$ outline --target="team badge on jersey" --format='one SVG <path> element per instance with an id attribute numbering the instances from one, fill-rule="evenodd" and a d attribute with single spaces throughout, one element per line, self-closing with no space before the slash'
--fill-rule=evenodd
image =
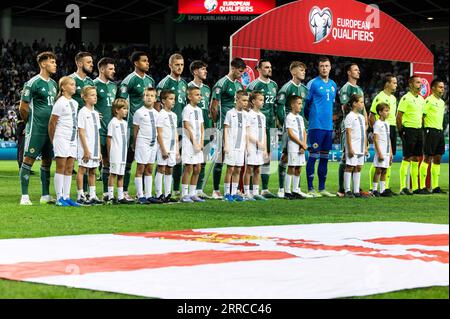
<path id="1" fill-rule="evenodd" d="M 317 149 L 319 147 L 318 143 L 315 143 L 312 145 L 314 149 Z"/>

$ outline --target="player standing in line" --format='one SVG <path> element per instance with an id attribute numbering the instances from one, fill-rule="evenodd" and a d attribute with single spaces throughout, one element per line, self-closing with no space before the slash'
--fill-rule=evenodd
<path id="1" fill-rule="evenodd" d="M 56 206 L 80 206 L 79 204 L 70 199 L 70 191 L 72 179 L 72 174 L 75 158 L 77 158 L 77 121 L 78 103 L 72 97 L 76 90 L 76 85 L 74 79 L 66 75 L 59 80 L 59 93 L 54 104 L 48 126 L 49 138 L 53 145 L 56 164 L 56 171 L 54 177 L 55 190 L 57 198 Z"/>
<path id="2" fill-rule="evenodd" d="M 93 109 L 97 101 L 97 94 L 95 86 L 85 86 L 82 91 L 82 95 L 84 102 L 84 107 L 78 112 L 78 121 L 77 125 L 78 129 L 78 158 L 77 187 L 77 203 L 81 205 L 95 205 L 104 204 L 97 198 L 96 191 L 96 171 L 101 161 L 100 140 L 100 117 L 98 112 Z M 88 173 L 89 195 L 89 200 L 87 201 L 83 193 L 83 178 L 86 172 Z"/>
<path id="3" fill-rule="evenodd" d="M 279 122 L 283 128 L 282 143 L 282 155 L 279 164 L 278 169 L 279 183 L 278 198 L 284 198 L 284 185 L 286 172 L 287 158 L 287 133 L 284 126 L 286 115 L 290 113 L 291 109 L 290 105 L 288 101 L 290 96 L 300 96 L 304 102 L 305 101 L 308 91 L 306 86 L 301 82 L 305 80 L 306 66 L 303 62 L 297 61 L 293 61 L 290 65 L 290 71 L 292 78 L 289 82 L 285 83 L 278 93 L 277 98 L 276 114 Z M 306 197 L 312 197 L 306 194 L 305 193 Z"/>
<path id="4" fill-rule="evenodd" d="M 175 104 L 172 110 L 172 112 L 176 114 L 178 120 L 176 124 L 177 126 L 177 139 L 179 140 L 183 124 L 182 123 L 182 111 L 186 104 L 186 94 L 188 86 L 187 82 L 181 77 L 184 69 L 184 60 L 182 55 L 175 53 L 170 56 L 169 61 L 170 74 L 168 75 L 158 83 L 157 88 L 158 97 L 160 100 L 160 93 L 164 90 L 170 90 L 175 92 Z M 175 198 L 179 198 L 180 192 L 180 182 L 182 171 L 182 166 L 181 162 L 177 162 L 173 169 L 173 189 Z M 158 101 L 156 108 L 161 108 Z"/>
<path id="5" fill-rule="evenodd" d="M 106 143 L 110 161 L 110 173 L 108 181 L 108 197 L 106 200 L 106 204 L 129 204 L 133 202 L 128 200 L 124 196 L 124 178 L 127 155 L 127 134 L 128 130 L 127 126 L 128 102 L 124 99 L 118 98 L 113 102 L 112 109 L 113 117 L 109 123 Z M 117 201 L 114 197 L 114 185 L 117 177 L 117 182 L 118 196 Z"/>
<path id="6" fill-rule="evenodd" d="M 129 107 L 127 122 L 128 122 L 128 142 L 127 159 L 124 178 L 124 198 L 132 203 L 134 201 L 128 193 L 128 189 L 131 176 L 131 167 L 134 160 L 134 151 L 132 147 L 134 144 L 134 138 L 132 129 L 133 125 L 132 123 L 134 114 L 143 104 L 143 99 L 144 89 L 148 87 L 155 87 L 155 81 L 145 72 L 148 72 L 150 67 L 149 59 L 147 53 L 140 51 L 136 51 L 132 53 L 130 60 L 135 69 L 121 82 L 117 97 L 127 99 Z"/>
<path id="7" fill-rule="evenodd" d="M 100 133 L 102 164 L 103 201 L 108 197 L 108 180 L 110 172 L 109 157 L 106 145 L 107 133 L 108 125 L 112 118 L 112 105 L 117 92 L 117 87 L 114 82 L 115 68 L 114 60 L 110 58 L 105 57 L 100 59 L 98 63 L 99 76 L 93 81 L 97 91 L 97 101 L 95 105 L 95 110 L 99 113 L 100 119 Z"/>
<path id="8" fill-rule="evenodd" d="M 390 127 L 389 129 L 390 133 L 390 142 L 392 150 L 392 154 L 393 158 L 396 154 L 397 140 L 396 115 L 397 115 L 397 100 L 393 93 L 396 91 L 397 85 L 397 78 L 392 74 L 386 74 L 384 78 L 383 85 L 383 90 L 376 95 L 372 103 L 370 111 L 369 120 L 369 125 L 373 128 L 375 121 L 380 117 L 377 113 L 376 108 L 379 103 L 384 103 L 388 104 L 390 108 L 389 113 L 387 120 Z M 390 181 L 391 167 L 388 167 L 386 171 L 386 180 L 385 185 L 386 189 L 385 191 L 393 195 L 399 195 L 393 191 L 390 187 Z M 370 177 L 369 188 L 371 186 L 375 172 L 375 167 L 372 163 L 370 170 Z"/>
<path id="9" fill-rule="evenodd" d="M 269 155 L 261 169 L 262 190 L 261 195 L 267 198 L 275 198 L 276 196 L 270 192 L 269 187 L 270 165 L 270 154 L 271 138 L 276 139 L 276 135 L 271 137 L 270 130 L 276 127 L 275 109 L 278 86 L 274 81 L 269 78 L 272 76 L 272 67 L 271 62 L 265 59 L 258 60 L 257 69 L 259 77 L 250 83 L 247 88 L 247 91 L 251 92 L 255 90 L 260 91 L 264 94 L 264 105 L 261 109 L 261 112 L 265 115 L 266 121 L 266 140 L 267 144 L 266 148 Z"/>
<path id="10" fill-rule="evenodd" d="M 344 171 L 346 166 L 345 163 L 345 136 L 346 136 L 344 124 L 345 113 L 344 110 L 350 98 L 354 94 L 358 94 L 364 97 L 363 91 L 360 86 L 357 85 L 357 81 L 359 80 L 360 76 L 360 69 L 356 63 L 351 63 L 346 66 L 346 71 L 348 78 L 347 82 L 339 91 L 339 97 L 343 114 L 343 117 L 340 128 L 341 134 L 341 148 L 342 154 L 341 161 L 339 165 L 339 189 L 337 193 L 338 197 L 344 197 L 345 193 L 344 188 Z M 366 124 L 366 128 L 368 124 L 367 113 L 365 108 L 361 111 L 365 118 Z"/>
<path id="11" fill-rule="evenodd" d="M 94 65 L 93 60 L 92 54 L 88 52 L 78 52 L 75 56 L 75 62 L 77 69 L 74 73 L 68 75 L 75 80 L 76 86 L 76 91 L 72 98 L 78 102 L 79 111 L 84 105 L 84 101 L 82 97 L 82 89 L 86 86 L 94 86 L 94 81 L 87 75 L 92 74 Z"/>
<path id="12" fill-rule="evenodd" d="M 82 91 L 83 87 L 88 86 L 93 86 L 94 84 L 93 80 L 87 74 L 92 74 L 94 65 L 93 62 L 92 54 L 88 52 L 78 52 L 75 56 L 75 63 L 77 68 L 76 72 L 68 75 L 75 80 L 76 86 L 76 91 L 72 98 L 77 101 L 78 105 L 78 112 L 84 105 L 84 101 L 82 97 Z M 83 179 L 83 188 L 86 198 L 88 194 L 88 176 L 86 173 Z"/>
<path id="13" fill-rule="evenodd" d="M 40 177 L 42 189 L 41 204 L 54 204 L 55 200 L 51 198 L 49 191 L 50 181 L 50 170 L 53 154 L 53 148 L 49 136 L 48 129 L 48 125 L 56 95 L 58 94 L 58 84 L 50 77 L 57 72 L 56 55 L 52 52 L 43 52 L 38 55 L 36 59 L 41 72 L 25 83 L 21 98 L 19 109 L 21 117 L 26 123 L 26 128 L 24 152 L 24 156 L 19 175 L 22 195 L 20 205 L 32 205 L 28 193 L 29 180 L 32 167 L 37 157 L 41 155 Z"/>
<path id="14" fill-rule="evenodd" d="M 385 180 L 386 182 L 386 171 L 391 166 L 393 157 L 390 136 L 390 127 L 386 120 L 389 115 L 390 108 L 387 103 L 381 102 L 376 107 L 376 111 L 379 118 L 373 125 L 373 136 L 375 152 L 375 156 L 373 162 L 376 171 L 373 179 L 372 192 L 374 196 L 391 197 L 392 193 L 386 191 Z M 380 188 L 378 192 L 378 182 L 380 186 Z"/>
<path id="15" fill-rule="evenodd" d="M 346 145 L 345 149 L 346 155 L 346 167 L 344 175 L 345 198 L 361 197 L 360 190 L 360 172 L 365 160 L 365 156 L 368 152 L 367 145 L 366 128 L 365 119 L 361 112 L 364 107 L 364 100 L 362 96 L 358 94 L 353 94 L 347 104 L 352 110 L 346 117 L 344 122 L 346 131 Z M 352 176 L 353 174 L 353 194 L 350 187 Z"/>
<path id="16" fill-rule="evenodd" d="M 310 151 L 306 169 L 307 174 L 309 194 L 315 197 L 334 197 L 337 196 L 325 190 L 329 152 L 332 146 L 333 120 L 333 107 L 337 91 L 337 87 L 335 82 L 328 77 L 331 70 L 331 64 L 329 58 L 325 57 L 320 57 L 318 66 L 319 75 L 307 84 L 308 94 L 305 102 L 304 113 L 305 117 L 309 122 L 308 133 L 309 151 Z M 314 190 L 313 183 L 315 167 L 315 161 L 319 159 L 318 171 L 319 183 L 318 193 Z"/>
<path id="17" fill-rule="evenodd" d="M 402 139 L 403 159 L 400 168 L 400 186 L 401 190 L 400 195 L 411 195 L 420 193 L 418 178 L 419 178 L 419 158 L 422 154 L 423 146 L 423 135 L 422 128 L 424 99 L 419 93 L 421 86 L 421 77 L 414 75 L 409 80 L 409 87 L 410 91 L 401 98 L 398 107 L 398 111 L 396 119 L 398 131 Z M 406 181 L 409 165 L 411 167 L 412 193 L 406 186 Z"/>
<path id="18" fill-rule="evenodd" d="M 243 90 L 243 86 L 239 80 L 245 71 L 246 65 L 244 61 L 240 58 L 236 57 L 230 63 L 230 69 L 228 74 L 220 79 L 214 86 L 212 90 L 212 98 L 210 108 L 211 117 L 216 126 L 217 132 L 215 137 L 217 144 L 217 150 L 215 155 L 216 159 L 213 170 L 213 188 L 212 199 L 223 199 L 219 189 L 222 172 L 223 163 L 223 129 L 225 117 L 228 111 L 235 107 L 236 95 L 236 91 Z"/>
<path id="19" fill-rule="evenodd" d="M 250 95 L 250 104 L 252 107 L 247 115 L 248 123 L 249 127 L 248 132 L 248 137 L 246 157 L 246 164 L 244 182 L 244 199 L 249 200 L 253 199 L 256 200 L 268 200 L 259 194 L 260 167 L 263 165 L 265 160 L 268 156 L 266 148 L 267 144 L 265 131 L 266 127 L 266 122 L 265 115 L 260 111 L 264 104 L 264 94 L 260 91 L 254 90 Z M 250 186 L 251 176 L 253 185 L 252 194 L 250 192 Z"/>
<path id="20" fill-rule="evenodd" d="M 442 156 L 445 152 L 445 142 L 443 130 L 443 123 L 445 111 L 445 103 L 442 99 L 445 89 L 444 81 L 436 79 L 431 82 L 432 95 L 428 96 L 425 102 L 423 113 L 423 119 L 425 132 L 424 141 L 424 160 L 421 164 L 420 171 L 421 176 L 420 181 L 421 194 L 429 194 L 430 192 L 426 187 L 426 179 L 429 165 L 431 165 L 431 178 L 432 194 L 446 194 L 439 186 L 440 165 Z"/>
<path id="21" fill-rule="evenodd" d="M 224 154 L 224 163 L 227 164 L 227 169 L 224 181 L 224 200 L 229 201 L 244 201 L 243 197 L 237 194 L 240 171 L 244 164 L 244 160 L 246 148 L 248 131 L 248 120 L 243 110 L 249 102 L 249 94 L 244 90 L 240 90 L 236 92 L 236 106 L 227 112 L 224 122 L 224 146 L 223 150 Z"/>
<path id="22" fill-rule="evenodd" d="M 144 91 L 144 106 L 143 106 L 135 112 L 133 119 L 133 127 L 135 140 L 133 148 L 135 151 L 135 158 L 137 165 L 135 176 L 135 183 L 138 201 L 139 204 L 163 203 L 161 201 L 152 196 L 152 177 L 153 165 L 155 164 L 158 147 L 157 140 L 157 129 L 156 124 L 160 113 L 153 108 L 156 102 L 156 88 L 146 88 Z M 142 176 L 144 175 L 145 197 L 144 195 Z"/>
<path id="23" fill-rule="evenodd" d="M 159 200 L 166 203 L 177 201 L 172 198 L 172 170 L 180 156 L 179 151 L 177 127 L 177 115 L 172 110 L 175 104 L 175 92 L 169 90 L 160 92 L 160 98 L 162 106 L 163 107 L 159 113 L 156 126 L 157 128 L 157 138 L 159 146 L 157 154 L 157 161 L 158 167 L 156 175 L 155 185 L 156 195 Z M 164 178 L 164 194 L 162 194 L 163 176 Z"/>
<path id="24" fill-rule="evenodd" d="M 191 74 L 195 77 L 192 81 L 188 83 L 188 88 L 192 87 L 196 87 L 200 89 L 202 98 L 198 106 L 202 111 L 204 130 L 205 130 L 204 137 L 204 147 L 210 142 L 210 138 L 212 134 L 212 123 L 211 116 L 209 111 L 209 107 L 211 95 L 211 91 L 208 85 L 204 83 L 207 77 L 207 65 L 204 61 L 195 60 L 190 64 L 190 68 Z M 208 199 L 210 198 L 203 190 L 204 177 L 205 173 L 206 158 L 205 149 L 203 152 L 204 156 L 204 160 L 201 164 L 201 168 L 197 185 L 197 196 L 203 199 Z"/>
<path id="25" fill-rule="evenodd" d="M 285 199 L 291 200 L 294 199 L 305 199 L 305 194 L 301 192 L 300 183 L 300 179 L 301 167 L 306 165 L 305 153 L 307 146 L 307 135 L 303 119 L 300 114 L 302 106 L 302 100 L 301 96 L 291 96 L 288 103 L 290 104 L 291 110 L 285 120 L 285 126 L 288 136 L 287 150 L 288 158 L 288 171 L 285 183 Z M 291 180 L 293 183 L 293 188 L 291 193 Z"/>
<path id="26" fill-rule="evenodd" d="M 183 120 L 182 157 L 182 162 L 184 166 L 184 170 L 182 180 L 182 195 L 181 202 L 204 202 L 205 200 L 198 197 L 196 189 L 201 166 L 204 161 L 203 154 L 204 129 L 202 111 L 198 106 L 202 99 L 201 90 L 195 86 L 188 89 L 188 95 L 189 103 L 184 108 L 182 114 Z"/>

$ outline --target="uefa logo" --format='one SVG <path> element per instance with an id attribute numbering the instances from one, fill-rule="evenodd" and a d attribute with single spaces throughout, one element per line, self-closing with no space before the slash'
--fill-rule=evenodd
<path id="1" fill-rule="evenodd" d="M 240 80 L 243 86 L 246 87 L 254 80 L 255 80 L 255 75 L 253 69 L 249 66 L 247 65 L 245 70 Z"/>
<path id="2" fill-rule="evenodd" d="M 209 11 L 206 13 L 209 13 L 213 11 L 217 8 L 218 4 L 218 1 L 216 0 L 205 0 L 204 2 L 204 6 L 207 11 Z"/>
<path id="3" fill-rule="evenodd" d="M 309 14 L 309 22 L 311 31 L 314 36 L 314 43 L 319 43 L 328 36 L 331 32 L 333 20 L 332 18 L 332 14 L 331 10 L 327 7 L 323 9 L 321 9 L 315 5 L 311 10 Z"/>
<path id="4" fill-rule="evenodd" d="M 427 79 L 425 78 L 421 78 L 421 85 L 419 93 L 424 98 L 428 96 L 430 91 L 430 85 Z"/>

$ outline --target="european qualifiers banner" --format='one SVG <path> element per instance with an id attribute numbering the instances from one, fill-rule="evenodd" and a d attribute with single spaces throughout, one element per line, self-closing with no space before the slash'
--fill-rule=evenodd
<path id="1" fill-rule="evenodd" d="M 238 1 L 216 0 L 179 0 L 178 5 L 178 14 L 190 14 L 213 15 L 258 15 L 266 12 L 276 7 L 276 0 L 258 0 Z"/>

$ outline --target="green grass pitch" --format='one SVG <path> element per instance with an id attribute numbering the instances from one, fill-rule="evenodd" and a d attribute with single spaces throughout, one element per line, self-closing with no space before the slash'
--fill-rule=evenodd
<path id="1" fill-rule="evenodd" d="M 63 208 L 47 205 L 39 205 L 40 187 L 38 161 L 33 168 L 36 173 L 30 180 L 30 197 L 35 205 L 28 207 L 19 207 L 20 193 L 17 162 L 11 161 L 0 161 L 0 239 L 11 238 L 25 238 L 70 235 L 173 230 L 200 228 L 298 224 L 385 221 L 400 221 L 445 224 L 449 222 L 449 213 L 448 195 L 414 196 L 386 198 L 354 199 L 323 198 L 300 201 L 288 201 L 276 199 L 265 202 L 226 203 L 219 201 L 208 201 L 204 203 L 144 206 L 133 205 L 68 208 Z M 38 284 L 0 280 L 0 298 L 138 298 L 118 294 Z M 449 298 L 448 287 L 420 288 L 364 297 L 371 298 Z M 329 162 L 327 189 L 333 192 L 337 191 L 337 163 Z M 442 189 L 448 191 L 449 164 L 442 164 L 440 181 Z M 391 186 L 397 193 L 399 186 L 399 164 L 395 163 L 392 171 Z M 276 163 L 273 163 L 270 184 L 271 191 L 276 193 L 278 186 L 278 176 L 276 170 Z M 362 172 L 362 188 L 368 189 L 368 174 L 370 164 L 366 164 Z M 307 190 L 305 174 L 303 171 L 301 185 L 303 190 Z M 212 175 L 206 188 L 207 194 L 212 192 Z M 134 194 L 134 176 L 132 176 L 129 193 Z M 97 182 L 97 192 L 100 196 L 102 189 L 101 182 Z M 76 195 L 75 184 L 73 180 L 72 197 Z M 52 173 L 51 186 L 51 193 L 54 194 Z"/>

